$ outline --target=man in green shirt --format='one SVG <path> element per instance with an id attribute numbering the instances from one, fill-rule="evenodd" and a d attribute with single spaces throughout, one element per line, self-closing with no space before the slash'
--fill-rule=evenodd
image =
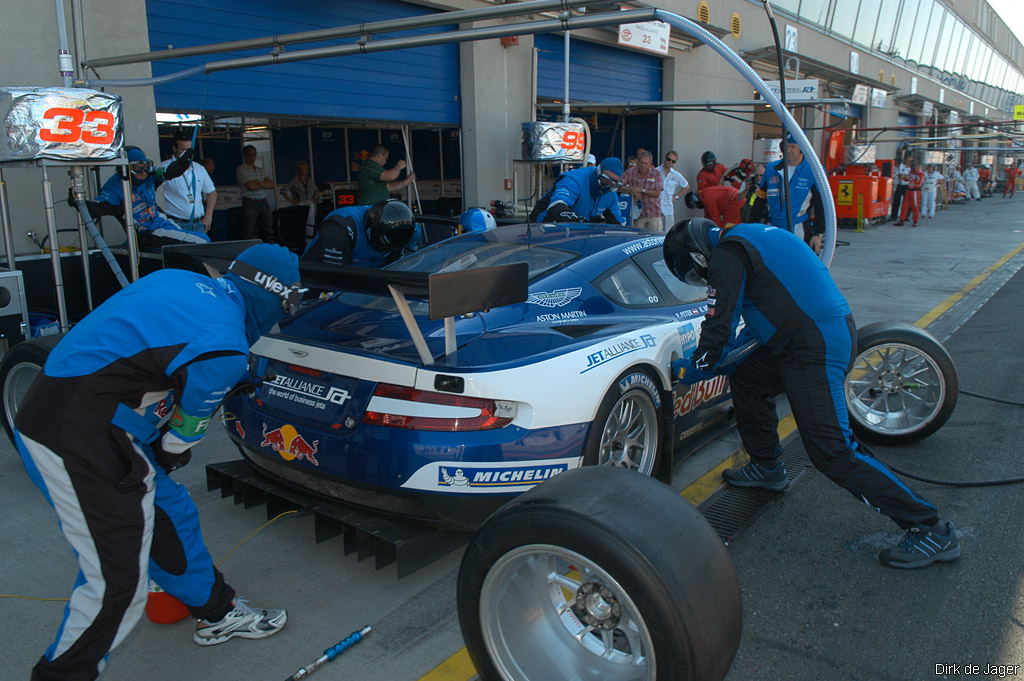
<path id="1" fill-rule="evenodd" d="M 389 155 L 389 151 L 385 146 L 377 144 L 372 147 L 369 156 L 358 173 L 356 205 L 372 205 L 378 202 L 391 198 L 390 194 L 406 187 L 415 180 L 415 173 L 409 173 L 405 179 L 401 180 L 397 179 L 401 172 L 407 165 L 405 160 L 398 160 L 394 167 L 388 170 L 384 170 L 384 166 L 387 162 Z"/>

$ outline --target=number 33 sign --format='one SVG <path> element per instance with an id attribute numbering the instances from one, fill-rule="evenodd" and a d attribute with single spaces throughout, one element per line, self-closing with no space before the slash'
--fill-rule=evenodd
<path id="1" fill-rule="evenodd" d="M 110 160 L 117 156 L 123 145 L 123 125 L 120 96 L 85 89 L 65 88 L 0 88 L 0 117 L 8 133 L 0 149 L 0 161 L 46 159 L 71 161 L 86 160 Z"/>

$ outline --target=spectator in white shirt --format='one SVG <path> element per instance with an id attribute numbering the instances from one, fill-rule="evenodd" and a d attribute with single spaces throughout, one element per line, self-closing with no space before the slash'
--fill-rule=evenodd
<path id="1" fill-rule="evenodd" d="M 966 189 L 966 193 L 968 200 L 972 198 L 979 201 L 981 200 L 978 183 L 979 177 L 979 171 L 969 163 L 963 174 Z"/>
<path id="2" fill-rule="evenodd" d="M 217 198 L 216 189 L 206 169 L 200 164 L 192 161 L 185 173 L 163 184 L 163 195 L 166 215 L 181 228 L 187 231 L 209 233 Z M 182 130 L 175 134 L 172 150 L 173 157 L 164 161 L 160 166 L 165 168 L 178 159 L 192 146 L 192 133 Z"/>
<path id="3" fill-rule="evenodd" d="M 923 217 L 933 218 L 936 210 L 936 197 L 938 184 L 944 180 L 942 174 L 936 171 L 934 166 L 930 164 L 926 166 L 925 179 L 921 191 L 922 204 L 921 213 Z"/>
<path id="4" fill-rule="evenodd" d="M 674 201 L 688 189 L 688 180 L 674 167 L 678 160 L 678 154 L 674 151 L 670 151 L 666 154 L 664 163 L 658 169 L 663 179 L 663 191 L 660 198 L 664 224 L 663 228 L 666 232 L 674 226 Z"/>

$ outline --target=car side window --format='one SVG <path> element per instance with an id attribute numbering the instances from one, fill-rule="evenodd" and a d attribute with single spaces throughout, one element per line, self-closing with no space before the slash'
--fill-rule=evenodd
<path id="1" fill-rule="evenodd" d="M 607 271 L 594 281 L 593 285 L 612 301 L 626 307 L 656 307 L 665 305 L 661 295 L 636 264 L 631 259 L 626 261 Z"/>
<path id="2" fill-rule="evenodd" d="M 707 287 L 703 284 L 697 285 L 681 281 L 674 276 L 664 261 L 662 250 L 658 248 L 653 248 L 633 257 L 638 261 L 643 269 L 665 293 L 665 297 L 671 297 L 675 300 L 666 300 L 665 304 L 685 304 L 703 301 L 707 296 Z"/>

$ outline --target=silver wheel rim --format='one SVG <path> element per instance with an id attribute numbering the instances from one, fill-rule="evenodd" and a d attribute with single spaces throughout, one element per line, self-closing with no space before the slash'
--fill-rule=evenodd
<path id="1" fill-rule="evenodd" d="M 631 390 L 624 394 L 617 400 L 603 425 L 601 440 L 598 453 L 598 465 L 610 465 L 635 470 L 645 475 L 651 475 L 658 448 L 659 425 L 657 410 L 649 394 L 640 390 Z"/>
<path id="2" fill-rule="evenodd" d="M 618 582 L 594 562 L 571 550 L 547 544 L 534 544 L 519 547 L 502 556 L 488 572 L 481 591 L 480 614 L 484 642 L 499 673 L 508 681 L 550 681 L 554 679 L 600 679 L 604 681 L 655 681 L 656 671 L 651 635 L 636 606 Z"/>
<path id="3" fill-rule="evenodd" d="M 903 435 L 912 433 L 926 426 L 942 407 L 947 392 L 941 368 L 928 356 L 913 346 L 899 343 L 888 343 L 873 347 L 858 355 L 845 381 L 847 400 L 853 418 L 870 430 L 887 435 Z"/>
<path id="4" fill-rule="evenodd" d="M 22 362 L 12 367 L 8 373 L 3 386 L 3 403 L 8 424 L 13 428 L 14 422 L 19 406 L 36 378 L 42 370 L 41 366 L 32 362 Z"/>

